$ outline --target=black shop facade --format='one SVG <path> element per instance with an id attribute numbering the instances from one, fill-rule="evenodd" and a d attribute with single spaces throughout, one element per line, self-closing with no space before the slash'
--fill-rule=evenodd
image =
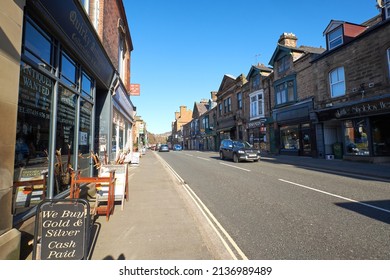
<path id="1" fill-rule="evenodd" d="M 69 169 L 79 170 L 86 176 L 91 176 L 96 172 L 91 154 L 98 151 L 99 137 L 101 133 L 112 135 L 112 90 L 115 74 L 115 70 L 79 1 L 60 1 L 38 0 L 27 1 L 24 14 L 24 22 L 20 71 L 19 93 L 14 170 L 14 181 L 18 181 L 30 169 L 30 176 L 47 176 L 46 198 L 60 198 L 66 196 L 69 188 Z M 39 201 L 42 196 L 31 200 L 27 206 L 24 202 L 23 193 L 15 192 L 14 197 L 14 224 L 32 216 L 32 209 Z"/>

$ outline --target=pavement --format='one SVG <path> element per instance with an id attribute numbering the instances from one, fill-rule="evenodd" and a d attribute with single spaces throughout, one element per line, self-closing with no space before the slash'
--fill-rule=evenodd
<path id="1" fill-rule="evenodd" d="M 126 201 L 123 210 L 117 205 L 113 214 L 107 222 L 104 217 L 97 218 L 94 242 L 89 259 L 96 260 L 108 259 L 137 260 L 225 260 L 234 259 L 222 241 L 193 202 L 188 196 L 183 185 L 172 173 L 162 160 L 157 152 L 148 151 L 140 160 L 139 165 L 130 165 L 129 174 L 129 201 Z M 377 164 L 347 161 L 343 160 L 330 160 L 292 156 L 266 155 L 261 160 L 276 164 L 287 164 L 299 167 L 347 176 L 373 177 L 378 180 L 390 181 L 390 163 Z"/>

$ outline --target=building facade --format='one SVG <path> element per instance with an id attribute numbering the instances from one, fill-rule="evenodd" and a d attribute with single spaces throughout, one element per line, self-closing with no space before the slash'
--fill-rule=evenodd
<path id="1" fill-rule="evenodd" d="M 324 32 L 327 42 L 327 51 L 313 62 L 315 66 L 315 79 L 317 85 L 315 116 L 317 120 L 318 147 L 321 155 L 333 155 L 337 158 L 374 162 L 390 161 L 390 134 L 389 130 L 390 114 L 390 21 L 384 8 L 382 14 L 362 24 L 356 24 L 340 21 L 331 21 Z"/>
<path id="2" fill-rule="evenodd" d="M 270 118 L 270 101 L 265 94 L 265 87 L 267 87 L 269 83 L 269 79 L 267 79 L 272 72 L 272 69 L 261 64 L 251 66 L 247 76 L 248 81 L 243 88 L 244 98 L 244 109 L 246 118 L 246 136 L 245 140 L 255 147 L 264 151 L 270 151 L 270 146 L 269 124 Z M 266 93 L 270 93 L 269 89 Z"/>
<path id="3" fill-rule="evenodd" d="M 2 8 L 1 17 L 7 20 L 2 26 L 7 44 L 1 46 L 1 59 L 7 67 L 7 72 L 2 72 L 0 78 L 6 90 L 2 91 L 1 102 L 5 106 L 2 112 L 4 119 L 9 120 L 3 130 L 3 134 L 8 136 L 0 146 L 1 157 L 7 159 L 0 164 L 2 178 L 0 189 L 2 217 L 0 224 L 0 259 L 19 259 L 20 247 L 27 246 L 28 238 L 33 232 L 34 226 L 33 217 L 35 213 L 34 208 L 43 198 L 66 198 L 69 187 L 69 175 L 71 170 L 79 170 L 86 176 L 91 176 L 97 173 L 92 155 L 104 151 L 111 151 L 112 147 L 111 137 L 115 121 L 114 106 L 114 96 L 121 97 L 118 108 L 122 111 L 124 127 L 131 122 L 133 105 L 128 97 L 129 68 L 122 77 L 118 60 L 118 48 L 111 52 L 106 50 L 107 45 L 112 46 L 113 42 L 104 42 L 105 35 L 110 24 L 106 22 L 109 17 L 115 18 L 115 35 L 121 27 L 117 25 L 121 20 L 126 24 L 122 1 L 59 1 L 38 0 L 36 1 L 6 1 Z M 36 193 L 26 194 L 21 188 L 13 188 L 13 182 L 43 176 L 47 178 L 47 186 Z M 132 48 L 130 35 L 127 28 L 124 40 L 127 50 L 122 53 L 125 65 Z M 117 60 L 113 59 L 116 50 Z M 122 87 L 124 92 L 117 91 Z M 113 5 L 112 10 L 106 8 Z M 123 102 L 124 97 L 128 102 Z"/>
<path id="4" fill-rule="evenodd" d="M 271 86 L 267 89 L 271 91 L 271 102 L 273 125 L 270 131 L 274 138 L 271 142 L 271 151 L 282 154 L 302 156 L 316 156 L 316 149 L 315 130 L 310 117 L 310 112 L 314 109 L 313 97 L 315 93 L 315 88 L 312 82 L 313 77 L 311 67 L 311 60 L 318 55 L 325 51 L 324 49 L 311 47 L 297 46 L 297 37 L 291 33 L 283 33 L 280 37 L 277 46 L 269 63 L 274 69 L 271 82 Z"/>

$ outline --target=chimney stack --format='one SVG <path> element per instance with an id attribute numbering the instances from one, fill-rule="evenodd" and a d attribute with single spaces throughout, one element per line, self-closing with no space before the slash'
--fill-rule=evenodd
<path id="1" fill-rule="evenodd" d="M 288 47 L 296 47 L 297 45 L 297 41 L 298 39 L 295 34 L 291 33 L 283 33 L 280 37 L 278 41 L 279 44 Z"/>

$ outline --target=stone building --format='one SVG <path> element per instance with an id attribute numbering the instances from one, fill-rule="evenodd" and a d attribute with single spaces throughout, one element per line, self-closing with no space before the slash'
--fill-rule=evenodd
<path id="1" fill-rule="evenodd" d="M 175 120 L 172 124 L 172 131 L 171 136 L 172 138 L 171 143 L 174 144 L 179 144 L 183 146 L 183 125 L 187 124 L 188 123 L 192 120 L 192 114 L 194 113 L 185 106 L 180 106 L 180 108 L 179 112 L 175 112 Z"/>
<path id="2" fill-rule="evenodd" d="M 242 74 L 237 77 L 226 74 L 223 78 L 216 96 L 217 96 L 217 114 L 216 112 L 217 120 L 217 126 L 216 128 L 218 143 L 222 140 L 227 138 L 239 140 L 244 138 L 244 126 L 245 118 L 243 98 L 243 86 L 247 81 L 245 75 Z"/>
<path id="3" fill-rule="evenodd" d="M 262 64 L 252 65 L 247 75 L 248 82 L 243 87 L 243 98 L 245 117 L 245 124 L 246 134 L 244 139 L 254 146 L 256 148 L 261 148 L 262 151 L 269 151 L 270 147 L 269 142 L 270 136 L 268 126 L 270 118 L 271 107 L 269 95 L 266 97 L 264 87 L 268 86 L 270 80 L 266 78 L 272 73 L 272 69 Z"/>
<path id="4" fill-rule="evenodd" d="M 85 1 L 51 1 L 47 0 L 25 1 L 21 0 L 2 3 L 1 15 L 2 41 L 0 48 L 0 61 L 3 66 L 0 72 L 0 80 L 2 86 L 0 104 L 2 117 L 8 121 L 1 124 L 2 138 L 0 142 L 0 153 L 2 160 L 0 164 L 0 208 L 2 215 L 0 222 L 0 259 L 17 259 L 27 257 L 20 254 L 32 248 L 28 244 L 34 231 L 35 206 L 44 198 L 66 198 L 69 187 L 68 177 L 70 168 L 81 171 L 85 175 L 92 175 L 96 173 L 91 155 L 105 150 L 110 151 L 113 147 L 113 130 L 122 133 L 115 128 L 118 119 L 124 129 L 131 127 L 132 117 L 135 109 L 128 96 L 130 79 L 130 55 L 132 44 L 124 12 L 122 1 L 107 0 Z M 23 187 L 13 187 L 13 182 L 43 177 L 47 179 L 46 187 L 26 193 Z M 128 141 L 123 131 L 122 146 Z M 121 41 L 114 41 L 119 36 Z M 115 141 L 122 141 L 115 136 Z"/>
<path id="5" fill-rule="evenodd" d="M 341 21 L 332 20 L 324 31 L 327 45 L 327 51 L 313 61 L 314 77 L 316 92 L 315 98 L 316 102 L 315 115 L 316 120 L 317 144 L 320 156 L 332 156 L 343 159 L 375 162 L 390 161 L 390 132 L 389 128 L 390 116 L 390 24 L 388 10 L 383 9 L 381 14 L 362 24 L 357 24 Z"/>
<path id="6" fill-rule="evenodd" d="M 265 88 L 265 95 L 270 95 L 273 124 L 269 126 L 271 138 L 270 147 L 271 152 L 282 154 L 302 156 L 316 156 L 315 128 L 310 117 L 310 113 L 314 108 L 313 98 L 315 91 L 311 66 L 311 60 L 315 57 L 325 51 L 321 48 L 302 46 L 298 47 L 297 42 L 298 38 L 292 33 L 283 33 L 280 37 L 276 48 L 269 63 L 273 68 L 273 75 L 270 76 L 270 86 Z M 269 89 L 271 93 L 267 92 Z"/>

